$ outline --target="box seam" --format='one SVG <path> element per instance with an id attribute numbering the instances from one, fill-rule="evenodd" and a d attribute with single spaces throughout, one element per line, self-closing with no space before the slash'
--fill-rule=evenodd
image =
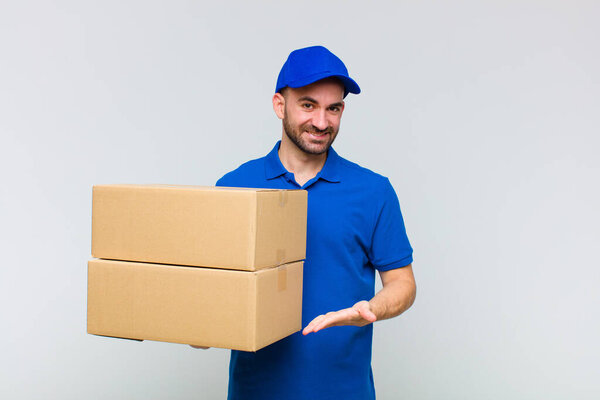
<path id="1" fill-rule="evenodd" d="M 258 296 L 258 289 L 257 291 L 259 275 L 255 272 L 250 273 L 253 275 L 250 280 L 251 283 L 249 293 L 249 297 L 250 297 L 248 302 L 250 309 L 248 313 L 248 322 L 250 327 L 251 327 L 250 331 L 251 335 L 250 339 L 250 343 L 248 343 L 248 347 L 253 351 L 257 351 L 258 323 L 257 319 L 258 315 L 258 305 L 259 301 Z"/>
<path id="2" fill-rule="evenodd" d="M 251 253 L 249 257 L 249 265 L 253 267 L 254 270 L 258 270 L 257 258 L 258 235 L 260 212 L 260 205 L 259 192 L 254 192 L 254 217 L 251 241 L 251 245 L 250 249 Z"/>

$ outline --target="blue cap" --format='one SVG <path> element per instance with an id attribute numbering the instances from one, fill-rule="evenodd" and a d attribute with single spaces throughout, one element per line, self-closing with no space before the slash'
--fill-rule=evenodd
<path id="1" fill-rule="evenodd" d="M 349 77 L 347 68 L 341 60 L 326 48 L 322 46 L 313 46 L 292 51 L 288 57 L 281 70 L 278 76 L 275 93 L 286 87 L 296 88 L 305 86 L 325 78 L 332 77 L 338 78 L 343 84 L 345 88 L 344 97 L 349 93 L 359 94 L 360 90 L 359 86 L 353 79 Z"/>

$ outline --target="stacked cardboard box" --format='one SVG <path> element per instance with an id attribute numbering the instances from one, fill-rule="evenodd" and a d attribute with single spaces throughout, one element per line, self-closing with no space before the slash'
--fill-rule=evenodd
<path id="1" fill-rule="evenodd" d="M 88 333 L 100 335 L 145 340 L 154 340 L 251 351 L 255 351 L 301 329 L 302 271 L 305 254 L 307 192 L 299 190 L 254 189 L 156 185 L 102 185 L 93 187 L 92 235 L 92 259 L 88 264 Z"/>

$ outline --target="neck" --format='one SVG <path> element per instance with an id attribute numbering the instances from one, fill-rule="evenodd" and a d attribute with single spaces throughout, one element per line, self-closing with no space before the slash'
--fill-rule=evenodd
<path id="1" fill-rule="evenodd" d="M 327 153 L 319 154 L 310 154 L 303 151 L 296 146 L 287 136 L 284 131 L 282 138 L 278 154 L 283 165 L 288 171 L 293 173 L 297 183 L 302 186 L 309 180 L 315 177 L 317 174 L 323 167 L 327 158 Z"/>

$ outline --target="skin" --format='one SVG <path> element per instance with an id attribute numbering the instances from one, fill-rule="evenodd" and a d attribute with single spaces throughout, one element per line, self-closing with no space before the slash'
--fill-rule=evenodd
<path id="1" fill-rule="evenodd" d="M 279 150 L 279 158 L 286 169 L 294 174 L 296 182 L 301 186 L 314 177 L 322 169 L 327 157 L 327 151 L 335 139 L 339 130 L 341 118 L 345 105 L 343 100 L 344 88 L 337 79 L 325 79 L 300 88 L 285 88 L 283 93 L 277 93 L 272 97 L 273 108 L 278 118 L 282 119 L 282 138 Z"/>
<path id="2" fill-rule="evenodd" d="M 302 186 L 311 179 L 322 169 L 327 157 L 327 151 L 339 132 L 341 117 L 345 107 L 343 100 L 344 87 L 337 79 L 325 79 L 300 88 L 286 88 L 272 97 L 273 108 L 278 118 L 282 120 L 282 138 L 278 155 L 285 168 L 294 174 L 296 182 Z M 329 327 L 346 325 L 361 326 L 400 315 L 413 304 L 416 296 L 416 286 L 411 264 L 401 268 L 379 272 L 383 287 L 372 299 L 359 301 L 351 307 L 317 316 L 302 330 L 303 336 Z M 206 347 L 193 346 L 191 347 L 206 349 Z"/>

